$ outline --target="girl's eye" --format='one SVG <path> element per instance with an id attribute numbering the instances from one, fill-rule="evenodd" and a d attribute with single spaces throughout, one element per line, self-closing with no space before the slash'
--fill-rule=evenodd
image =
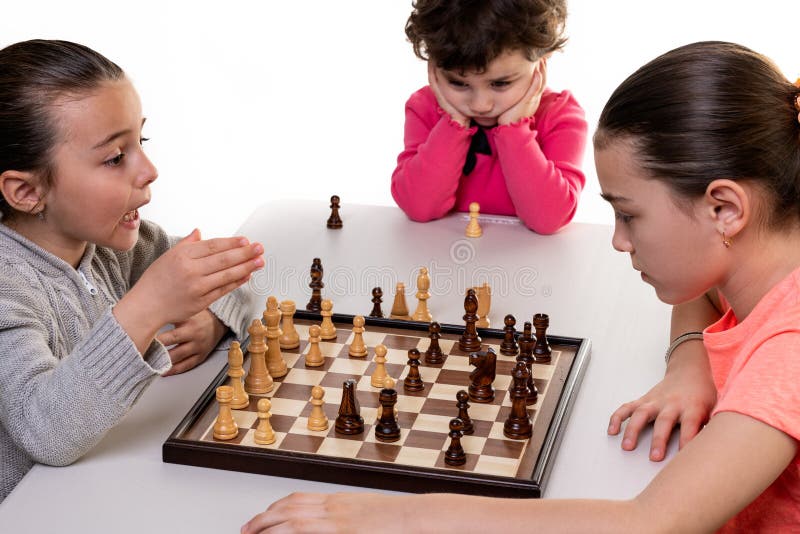
<path id="1" fill-rule="evenodd" d="M 139 140 L 140 144 L 140 145 L 150 140 L 149 138 L 142 137 L 141 136 Z"/>
<path id="2" fill-rule="evenodd" d="M 123 159 L 125 154 L 121 153 L 116 156 L 108 160 L 104 161 L 104 165 L 108 166 L 109 167 L 116 167 L 120 165 Z"/>
<path id="3" fill-rule="evenodd" d="M 615 211 L 615 219 L 625 224 L 626 224 L 630 223 L 633 217 L 633 216 L 629 215 L 619 212 Z"/>
<path id="4" fill-rule="evenodd" d="M 494 81 L 496 82 L 492 82 L 492 86 L 496 88 L 504 88 L 508 87 L 511 83 L 510 81 Z"/>
<path id="5" fill-rule="evenodd" d="M 452 86 L 456 88 L 465 88 L 469 86 L 464 82 L 457 80 L 449 80 L 450 81 L 448 83 Z"/>

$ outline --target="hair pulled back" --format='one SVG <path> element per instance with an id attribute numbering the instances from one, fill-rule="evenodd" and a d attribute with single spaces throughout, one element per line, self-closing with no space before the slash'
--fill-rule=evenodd
<path id="1" fill-rule="evenodd" d="M 83 45 L 61 40 L 31 40 L 10 45 L 0 51 L 0 174 L 8 170 L 36 172 L 45 185 L 51 185 L 52 178 L 51 157 L 52 149 L 58 140 L 58 128 L 51 110 L 56 99 L 65 95 L 82 95 L 95 89 L 103 82 L 122 79 L 125 75 L 120 67 L 100 54 Z"/>
<path id="2" fill-rule="evenodd" d="M 446 70 L 474 71 L 483 72 L 491 61 L 508 50 L 522 50 L 530 61 L 561 48 L 566 41 L 563 34 L 567 11 L 565 0 L 416 0 L 405 28 L 406 34 L 413 46 L 415 54 L 423 60 L 431 60 L 437 66 Z"/>
<path id="3" fill-rule="evenodd" d="M 602 149 L 619 138 L 631 142 L 635 149 L 637 163 L 654 179 L 662 180 L 680 197 L 689 199 L 703 196 L 710 181 L 721 178 L 752 181 L 764 190 L 769 207 L 761 215 L 768 226 L 774 228 L 797 223 L 800 218 L 800 128 L 795 102 L 800 88 L 789 82 L 767 58 L 743 46 L 725 42 L 699 42 L 675 49 L 653 60 L 636 71 L 616 89 L 602 111 L 594 138 L 595 148 Z"/>

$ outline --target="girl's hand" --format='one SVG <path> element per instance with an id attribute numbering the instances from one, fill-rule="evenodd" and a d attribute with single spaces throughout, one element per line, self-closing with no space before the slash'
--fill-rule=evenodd
<path id="1" fill-rule="evenodd" d="M 226 326 L 212 313 L 207 309 L 191 317 L 187 321 L 176 324 L 174 329 L 163 332 L 157 338 L 161 343 L 167 346 L 174 345 L 168 352 L 173 365 L 163 376 L 167 376 L 182 373 L 202 363 L 214 349 L 228 330 Z"/>
<path id="2" fill-rule="evenodd" d="M 498 117 L 498 125 L 507 125 L 516 122 L 520 119 L 533 116 L 538 109 L 544 89 L 546 85 L 546 63 L 547 57 L 542 57 L 537 65 L 534 69 L 530 85 L 521 100 Z"/>
<path id="3" fill-rule="evenodd" d="M 434 64 L 430 60 L 428 63 L 428 76 L 429 84 L 440 108 L 450 115 L 451 119 L 465 128 L 469 126 L 470 119 L 457 111 L 455 107 L 446 100 L 440 89 L 440 81 L 437 74 L 437 70 Z"/>
<path id="4" fill-rule="evenodd" d="M 276 533 L 304 533 L 379 532 L 384 534 L 401 533 L 411 531 L 404 526 L 403 513 L 388 521 L 386 516 L 375 512 L 382 510 L 409 510 L 411 503 L 405 502 L 411 497 L 358 493 L 318 494 L 295 493 L 273 503 L 266 511 L 255 516 L 241 528 L 241 534 Z"/>
<path id="5" fill-rule="evenodd" d="M 258 243 L 251 244 L 243 237 L 224 238 L 201 240 L 200 233 L 196 230 L 162 255 L 147 268 L 139 280 L 115 306 L 113 312 L 118 321 L 139 349 L 143 353 L 160 328 L 167 324 L 180 324 L 206 308 L 215 301 L 248 281 L 251 273 L 263 267 L 263 246 Z"/>
<path id="6" fill-rule="evenodd" d="M 661 461 L 665 457 L 667 443 L 674 427 L 680 425 L 679 447 L 681 448 L 694 438 L 705 424 L 716 402 L 716 389 L 712 379 L 706 354 L 700 342 L 685 343 L 674 351 L 665 378 L 639 399 L 622 405 L 611 416 L 608 431 L 609 435 L 617 435 L 624 420 L 629 419 L 623 435 L 622 446 L 623 450 L 632 450 L 636 448 L 640 433 L 647 424 L 655 421 L 649 456 L 652 461 Z"/>

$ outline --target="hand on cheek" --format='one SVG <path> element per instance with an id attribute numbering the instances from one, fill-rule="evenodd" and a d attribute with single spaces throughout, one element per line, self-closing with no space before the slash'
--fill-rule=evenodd
<path id="1" fill-rule="evenodd" d="M 443 95 L 440 84 L 441 80 L 438 75 L 437 70 L 433 63 L 429 61 L 428 64 L 428 74 L 429 84 L 440 108 L 450 115 L 451 119 L 464 127 L 468 127 L 470 122 L 469 118 L 460 113 Z"/>
<path id="2" fill-rule="evenodd" d="M 542 94 L 546 85 L 546 58 L 542 58 L 536 66 L 533 71 L 531 82 L 522 98 L 514 105 L 498 117 L 498 125 L 506 125 L 514 123 L 524 118 L 533 116 L 538 109 L 541 101 Z"/>

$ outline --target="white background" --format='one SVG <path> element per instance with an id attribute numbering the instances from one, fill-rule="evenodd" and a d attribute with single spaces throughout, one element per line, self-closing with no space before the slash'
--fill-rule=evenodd
<path id="1" fill-rule="evenodd" d="M 313 198 L 325 201 L 333 194 L 342 196 L 344 218 L 348 203 L 393 204 L 389 189 L 396 157 L 402 148 L 403 110 L 407 96 L 427 82 L 425 64 L 415 57 L 403 31 L 411 0 L 294 1 L 136 2 L 29 0 L 3 3 L 0 24 L 0 46 L 31 38 L 59 38 L 81 42 L 103 53 L 126 70 L 140 92 L 148 121 L 144 134 L 151 138 L 147 148 L 161 175 L 153 187 L 153 202 L 142 212 L 174 234 L 183 234 L 198 226 L 207 237 L 233 233 L 255 207 L 270 199 Z M 766 0 L 757 3 L 733 0 L 571 0 L 566 50 L 552 58 L 547 82 L 555 90 L 570 89 L 585 108 L 592 133 L 602 106 L 615 87 L 641 64 L 676 46 L 699 40 L 731 40 L 770 56 L 792 81 L 800 74 L 800 57 L 797 53 L 800 1 Z M 611 210 L 601 201 L 589 145 L 584 163 L 588 182 L 575 220 L 612 224 Z"/>

